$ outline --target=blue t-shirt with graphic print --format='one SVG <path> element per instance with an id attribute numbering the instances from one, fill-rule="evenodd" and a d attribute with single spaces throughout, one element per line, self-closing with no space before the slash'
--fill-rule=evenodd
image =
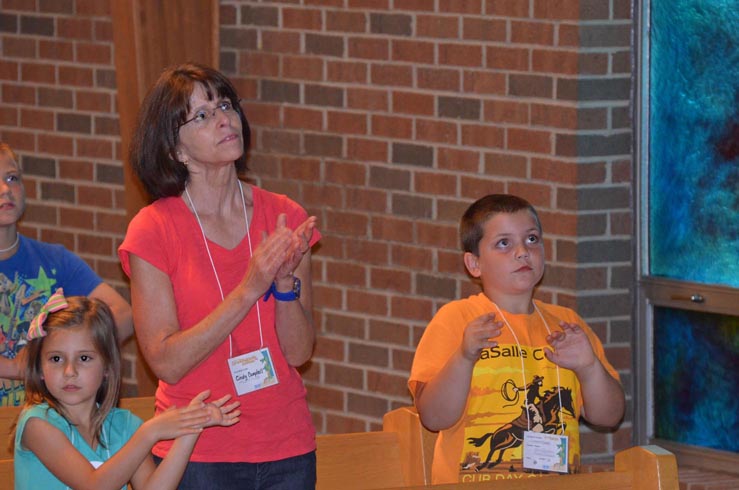
<path id="1" fill-rule="evenodd" d="M 44 243 L 20 235 L 19 248 L 13 256 L 0 262 L 0 355 L 12 360 L 27 342 L 26 335 L 31 321 L 48 298 L 58 288 L 63 288 L 65 296 L 89 295 L 103 280 L 80 258 L 61 245 Z M 20 381 L 0 379 L 0 406 L 22 406 L 25 396 L 23 385 Z"/>

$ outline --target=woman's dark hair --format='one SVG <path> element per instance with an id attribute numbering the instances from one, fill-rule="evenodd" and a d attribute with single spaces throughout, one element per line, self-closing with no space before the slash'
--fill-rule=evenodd
<path id="1" fill-rule="evenodd" d="M 491 194 L 479 199 L 468 208 L 463 215 L 460 222 L 460 238 L 463 251 L 479 256 L 479 243 L 484 234 L 484 226 L 487 221 L 496 214 L 503 213 L 511 214 L 523 210 L 529 211 L 534 219 L 539 233 L 542 233 L 541 223 L 535 208 L 527 201 L 520 197 L 508 194 Z"/>
<path id="2" fill-rule="evenodd" d="M 177 160 L 177 147 L 179 143 L 179 128 L 186 120 L 191 107 L 189 101 L 196 84 L 201 84 L 209 100 L 220 99 L 228 99 L 241 118 L 244 147 L 244 154 L 234 162 L 238 173 L 246 171 L 246 155 L 250 140 L 250 129 L 239 103 L 239 98 L 233 85 L 225 76 L 215 69 L 199 64 L 188 62 L 165 70 L 146 95 L 139 110 L 136 127 L 129 150 L 129 161 L 134 171 L 153 200 L 165 197 L 179 196 L 184 190 L 189 178 L 189 171 L 182 161 Z"/>
<path id="3" fill-rule="evenodd" d="M 96 394 L 97 410 L 93 415 L 91 421 L 91 431 L 102 445 L 107 443 L 100 438 L 103 423 L 109 412 L 118 403 L 121 375 L 121 358 L 113 316 L 108 306 L 102 301 L 81 296 L 65 297 L 68 306 L 61 310 L 49 313 L 43 325 L 46 335 L 29 341 L 25 349 L 27 353 L 27 363 L 24 375 L 25 393 L 25 406 L 29 407 L 45 402 L 69 421 L 68 415 L 48 389 L 43 379 L 42 366 L 42 351 L 45 340 L 60 330 L 75 328 L 84 328 L 89 329 L 96 350 L 101 357 L 105 372 L 105 376 Z"/>

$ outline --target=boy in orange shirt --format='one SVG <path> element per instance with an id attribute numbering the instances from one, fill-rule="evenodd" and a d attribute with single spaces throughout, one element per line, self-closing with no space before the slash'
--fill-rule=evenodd
<path id="1" fill-rule="evenodd" d="M 428 325 L 418 345 L 409 380 L 409 387 L 423 423 L 430 430 L 439 431 L 432 469 L 433 484 L 521 478 L 549 472 L 577 472 L 580 460 L 578 420 L 580 416 L 596 426 L 615 427 L 624 415 L 625 399 L 616 371 L 607 361 L 600 341 L 583 320 L 571 309 L 532 299 L 534 289 L 543 276 L 545 262 L 540 221 L 534 207 L 518 196 L 496 194 L 486 196 L 472 204 L 461 218 L 460 230 L 465 265 L 470 275 L 482 281 L 482 293 L 444 305 Z"/>

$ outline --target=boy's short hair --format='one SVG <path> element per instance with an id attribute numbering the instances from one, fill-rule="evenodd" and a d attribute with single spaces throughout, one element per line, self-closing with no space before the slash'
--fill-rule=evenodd
<path id="1" fill-rule="evenodd" d="M 507 194 L 491 194 L 479 199 L 469 206 L 463 215 L 460 222 L 460 238 L 463 251 L 479 256 L 479 243 L 484 233 L 483 226 L 494 214 L 505 213 L 509 214 L 524 210 L 529 211 L 534 219 L 539 233 L 542 233 L 541 223 L 535 208 L 526 200 L 518 196 Z"/>

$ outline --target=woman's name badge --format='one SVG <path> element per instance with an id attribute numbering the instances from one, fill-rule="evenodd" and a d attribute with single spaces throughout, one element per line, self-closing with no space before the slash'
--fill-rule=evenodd
<path id="1" fill-rule="evenodd" d="M 237 394 L 241 395 L 245 394 L 278 384 L 278 380 L 268 348 L 263 348 L 239 356 L 228 359 L 229 366 Z"/>
<path id="2" fill-rule="evenodd" d="M 568 436 L 529 431 L 524 432 L 523 455 L 523 467 L 527 469 L 559 472 L 564 473 L 568 473 Z"/>

